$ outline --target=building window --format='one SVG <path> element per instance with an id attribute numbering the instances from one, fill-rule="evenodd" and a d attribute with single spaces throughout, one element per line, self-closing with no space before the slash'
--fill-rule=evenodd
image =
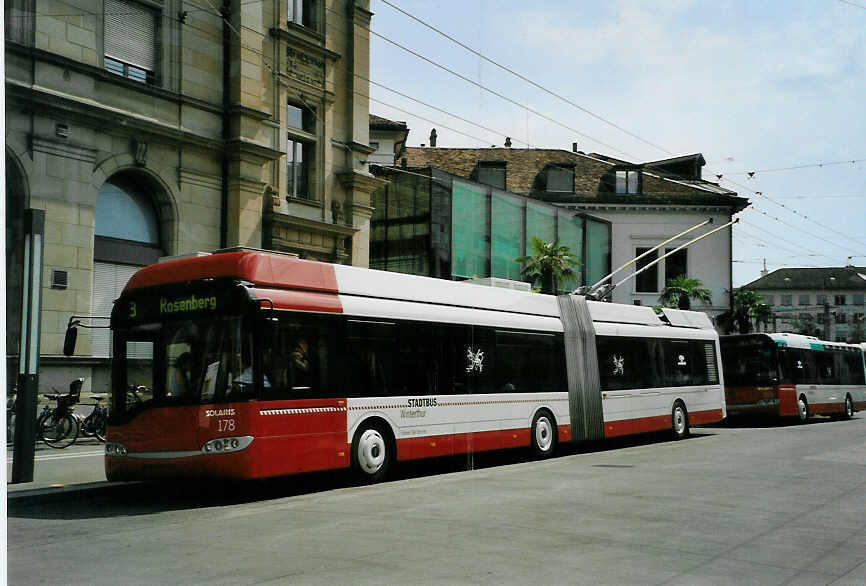
<path id="1" fill-rule="evenodd" d="M 853 302 L 852 300 L 853 305 L 864 305 L 864 294 L 854 294 L 853 297 Z"/>
<path id="2" fill-rule="evenodd" d="M 668 281 L 674 278 L 687 275 L 687 249 L 683 249 L 673 254 L 672 254 L 665 259 L 665 286 Z M 674 249 L 666 249 L 665 252 L 668 253 Z"/>
<path id="3" fill-rule="evenodd" d="M 623 170 L 615 172 L 615 193 L 620 194 L 635 194 L 639 193 L 639 181 L 640 173 L 636 170 Z"/>
<path id="4" fill-rule="evenodd" d="M 847 323 L 847 314 L 841 312 L 837 312 L 836 314 L 835 312 L 835 323 L 839 324 L 843 324 Z"/>
<path id="5" fill-rule="evenodd" d="M 834 304 L 838 306 L 842 306 L 846 305 L 846 295 L 842 294 L 844 295 L 835 295 L 834 298 Z"/>
<path id="6" fill-rule="evenodd" d="M 110 315 L 114 303 L 131 277 L 141 266 L 154 263 L 165 253 L 160 246 L 160 217 L 151 197 L 149 187 L 145 186 L 140 176 L 120 174 L 113 177 L 100 188 L 94 213 L 95 229 L 91 311 L 93 315 Z M 111 335 L 109 330 L 95 329 L 90 331 L 93 357 L 110 357 Z M 135 357 L 147 357 L 136 353 Z"/>
<path id="7" fill-rule="evenodd" d="M 287 126 L 289 126 L 287 144 L 287 198 L 314 199 L 311 187 L 311 178 L 314 166 L 315 143 L 315 115 L 307 109 L 291 104 L 287 105 Z"/>
<path id="8" fill-rule="evenodd" d="M 820 306 L 824 306 L 827 302 L 827 298 L 826 294 L 819 294 L 817 295 L 816 296 L 816 304 Z"/>
<path id="9" fill-rule="evenodd" d="M 483 184 L 502 190 L 506 190 L 506 163 L 502 162 L 495 162 L 483 161 L 478 163 L 477 170 L 477 182 Z"/>
<path id="10" fill-rule="evenodd" d="M 314 17 L 313 0 L 287 0 L 288 16 L 288 21 L 293 24 L 306 27 L 313 28 L 314 24 L 313 17 Z"/>
<path id="11" fill-rule="evenodd" d="M 808 295 L 799 295 L 798 298 L 798 304 L 801 306 L 805 306 L 809 305 L 810 301 L 810 296 Z"/>
<path id="12" fill-rule="evenodd" d="M 783 306 L 792 306 L 792 295 L 781 295 L 780 297 L 781 299 L 780 304 Z"/>
<path id="13" fill-rule="evenodd" d="M 574 170 L 572 166 L 549 165 L 546 171 L 546 191 L 552 192 L 569 193 L 574 193 Z"/>
<path id="14" fill-rule="evenodd" d="M 762 300 L 765 304 L 769 306 L 773 306 L 775 302 L 775 296 L 766 294 L 762 296 Z"/>
<path id="15" fill-rule="evenodd" d="M 156 78 L 156 70 L 158 59 L 158 23 L 156 11 L 135 2 L 120 0 L 105 0 L 104 29 L 104 67 L 108 72 L 142 83 L 154 83 Z"/>
<path id="16" fill-rule="evenodd" d="M 658 282 L 658 265 L 656 265 L 635 276 L 636 286 L 636 292 L 641 293 L 656 293 L 659 291 Z M 659 253 L 656 251 L 639 260 L 636 265 L 636 271 L 638 271 L 657 259 Z M 641 255 L 650 250 L 650 247 L 638 247 L 635 252 L 636 257 Z"/>

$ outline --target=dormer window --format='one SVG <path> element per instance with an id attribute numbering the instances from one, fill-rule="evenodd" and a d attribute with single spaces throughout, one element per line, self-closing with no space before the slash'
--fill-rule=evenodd
<path id="1" fill-rule="evenodd" d="M 615 172 L 615 194 L 636 194 L 640 193 L 639 183 L 640 173 L 638 170 L 620 170 Z"/>
<path id="2" fill-rule="evenodd" d="M 506 163 L 499 161 L 482 161 L 478 163 L 476 171 L 477 177 L 477 182 L 483 184 L 502 190 L 506 190 Z"/>
<path id="3" fill-rule="evenodd" d="M 574 169 L 573 165 L 562 165 L 550 164 L 546 170 L 546 191 L 550 192 L 569 193 L 574 193 Z"/>

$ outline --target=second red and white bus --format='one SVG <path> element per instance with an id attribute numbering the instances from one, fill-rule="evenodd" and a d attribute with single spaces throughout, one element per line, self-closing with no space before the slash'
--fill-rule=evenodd
<path id="1" fill-rule="evenodd" d="M 857 411 L 866 408 L 866 369 L 863 349 L 856 345 L 818 340 L 814 337 L 787 333 L 760 333 L 757 334 L 725 336 L 721 338 L 727 408 L 730 415 L 754 415 L 798 418 L 804 422 L 814 415 L 828 415 L 849 418 Z"/>
<path id="2" fill-rule="evenodd" d="M 259 478 L 353 466 L 371 482 L 384 477 L 393 462 L 527 445 L 541 458 L 553 454 L 558 442 L 591 440 L 668 429 L 677 437 L 687 436 L 690 425 L 717 422 L 726 416 L 718 336 L 704 314 L 669 310 L 663 320 L 651 308 L 587 301 L 575 295 L 551 296 L 310 261 L 277 254 L 251 251 L 225 251 L 204 256 L 168 261 L 140 269 L 126 286 L 112 313 L 113 351 L 112 394 L 105 463 L 108 480 L 190 477 Z"/>

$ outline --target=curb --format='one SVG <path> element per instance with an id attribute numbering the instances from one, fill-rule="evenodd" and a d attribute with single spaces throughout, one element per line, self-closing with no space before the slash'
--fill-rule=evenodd
<path id="1" fill-rule="evenodd" d="M 103 496 L 139 483 L 130 482 L 110 483 L 106 481 L 86 483 L 60 487 L 48 487 L 8 491 L 7 496 L 7 507 L 36 504 L 43 504 L 68 500 L 83 497 Z"/>

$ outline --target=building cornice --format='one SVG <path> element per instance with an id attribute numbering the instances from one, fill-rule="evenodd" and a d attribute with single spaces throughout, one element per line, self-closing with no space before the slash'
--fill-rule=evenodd
<path id="1" fill-rule="evenodd" d="M 346 172 L 337 173 L 337 177 L 344 188 L 354 191 L 358 191 L 366 193 L 371 193 L 378 189 L 385 187 L 389 182 L 364 172 L 354 170 Z"/>
<path id="2" fill-rule="evenodd" d="M 274 227 L 279 227 L 291 229 L 299 229 L 319 234 L 341 237 L 347 237 L 352 236 L 357 233 L 359 229 L 343 224 L 335 223 L 331 223 L 294 216 L 277 212 L 271 212 L 270 219 Z"/>
<path id="3" fill-rule="evenodd" d="M 94 100 L 64 93 L 44 87 L 23 85 L 15 81 L 6 80 L 7 108 L 18 100 L 24 108 L 38 108 L 41 113 L 72 120 L 79 124 L 96 128 L 104 128 L 110 120 L 116 124 L 118 118 L 123 119 L 122 128 L 132 134 L 158 137 L 169 142 L 175 142 L 210 150 L 221 148 L 223 143 L 220 139 L 213 139 L 156 119 L 118 108 L 109 107 Z"/>
<path id="4" fill-rule="evenodd" d="M 335 62 L 341 58 L 340 54 L 324 46 L 324 37 L 310 31 L 304 27 L 292 27 L 291 29 L 271 28 L 269 32 L 272 37 L 280 41 L 286 42 L 294 45 L 316 54 L 321 57 Z"/>

